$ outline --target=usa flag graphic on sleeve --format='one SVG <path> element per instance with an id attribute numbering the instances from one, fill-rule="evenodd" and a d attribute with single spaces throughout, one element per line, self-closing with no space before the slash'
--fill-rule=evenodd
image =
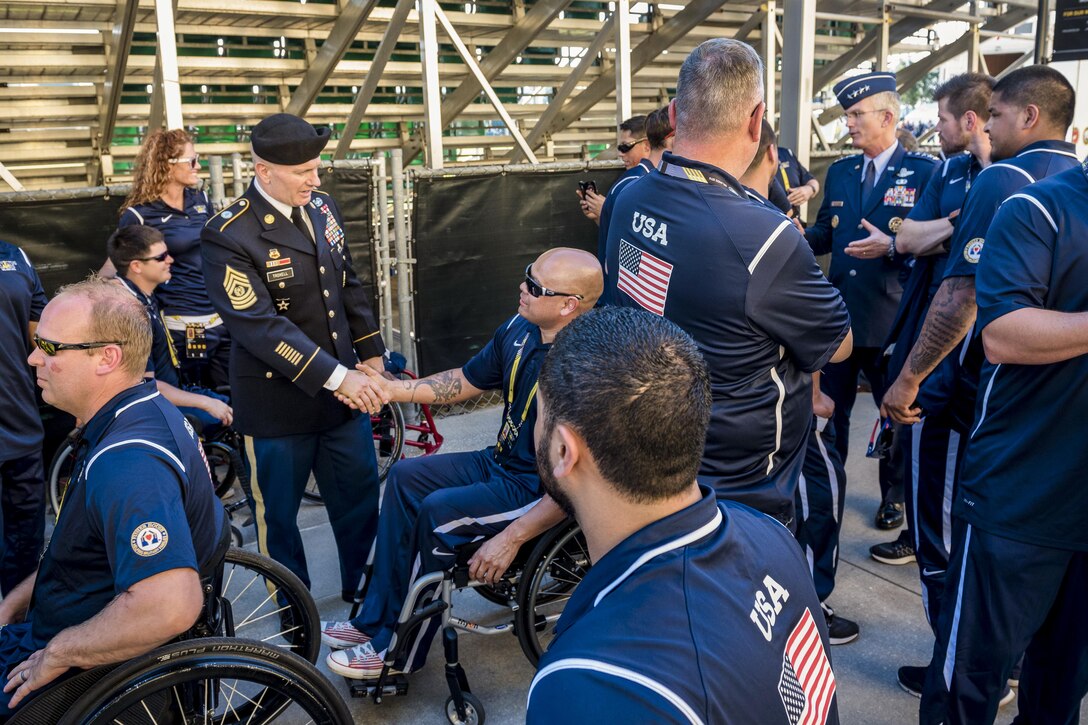
<path id="1" fill-rule="evenodd" d="M 645 309 L 658 315 L 663 316 L 673 266 L 649 253 L 641 250 L 626 241 L 621 240 L 619 259 L 619 272 L 617 288 L 624 292 Z"/>
<path id="2" fill-rule="evenodd" d="M 817 627 L 810 611 L 806 609 L 800 621 L 789 636 L 784 653 L 782 670 L 779 685 L 779 690 L 789 721 L 793 725 L 820 725 L 825 722 L 836 689 L 835 678 L 823 647 Z"/>

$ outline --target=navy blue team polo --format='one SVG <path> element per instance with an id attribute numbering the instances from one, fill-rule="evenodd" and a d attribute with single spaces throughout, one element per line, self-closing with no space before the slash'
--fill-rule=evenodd
<path id="1" fill-rule="evenodd" d="M 225 520 L 224 509 L 214 493 L 207 466 L 193 431 L 177 409 L 157 392 L 154 381 L 143 382 L 116 395 L 91 418 L 84 430 L 78 470 L 65 494 L 55 530 L 40 564 L 28 616 L 34 648 L 41 648 L 60 631 L 84 622 L 105 608 L 116 596 L 138 582 L 174 568 L 190 568 L 200 572 L 209 565 L 220 542 Z"/>
<path id="2" fill-rule="evenodd" d="M 1088 552 L 1088 527 L 1084 526 L 1083 513 L 1088 507 L 1088 489 L 1083 480 L 1088 467 L 1088 450 L 1084 438 L 1084 411 L 1088 409 L 1088 354 L 1047 365 L 983 364 L 975 424 L 964 460 L 958 513 L 983 531 L 1034 545 Z M 1034 184 L 1011 196 L 1002 206 L 990 228 L 976 276 L 979 330 L 1016 309 L 1039 309 L 1070 313 L 1088 313 L 1088 168 L 1078 166 Z"/>
<path id="3" fill-rule="evenodd" d="M 540 368 L 551 345 L 542 342 L 539 328 L 517 314 L 497 329 L 486 346 L 463 366 L 462 371 L 469 383 L 481 390 L 501 389 L 504 404 L 502 421 L 496 445 L 487 449 L 495 461 L 506 470 L 519 475 L 519 480 L 524 483 L 532 481 L 534 493 L 539 489 L 533 429 L 535 424 L 537 383 Z"/>
<path id="4" fill-rule="evenodd" d="M 35 377 L 27 361 L 31 348 L 28 323 L 39 319 L 47 301 L 39 278 L 25 253 L 18 247 L 0 240 L 0 376 L 3 380 L 4 393 L 0 398 L 0 462 L 29 455 L 42 446 L 43 429 L 35 393 Z"/>
<path id="5" fill-rule="evenodd" d="M 703 487 L 701 500 L 632 534 L 596 562 L 572 594 L 556 626 L 556 636 L 542 660 L 528 695 L 527 722 L 533 725 L 547 723 L 762 723 L 838 723 L 836 685 L 829 661 L 824 617 L 803 555 L 787 529 L 763 514 L 733 502 L 717 502 L 711 489 Z"/>
<path id="6" fill-rule="evenodd" d="M 608 229 L 606 291 L 614 304 L 645 309 L 674 321 L 695 339 L 709 366 L 713 398 L 712 415 L 700 473 L 701 481 L 714 485 L 720 497 L 739 500 L 775 516 L 791 515 L 797 478 L 812 415 L 810 374 L 828 362 L 850 329 L 849 316 L 841 296 L 823 276 L 804 238 L 780 212 L 750 200 L 743 186 L 721 169 L 666 152 L 660 168 L 631 184 L 617 199 Z"/>
<path id="7" fill-rule="evenodd" d="M 608 220 L 611 215 L 611 211 L 616 199 L 621 191 L 626 188 L 633 182 L 654 170 L 653 166 L 648 158 L 643 158 L 640 162 L 624 172 L 608 191 L 598 221 L 599 225 L 598 234 L 598 258 L 603 270 L 605 262 L 605 249 L 607 241 Z"/>
<path id="8" fill-rule="evenodd" d="M 126 208 L 121 215 L 119 227 L 141 224 L 153 227 L 162 233 L 169 252 L 174 261 L 172 267 L 172 279 L 157 288 L 155 295 L 166 313 L 172 315 L 205 315 L 214 313 L 205 285 L 200 247 L 200 233 L 211 214 L 212 207 L 204 191 L 187 188 L 184 192 L 184 209 L 180 210 L 173 208 L 160 199 Z"/>

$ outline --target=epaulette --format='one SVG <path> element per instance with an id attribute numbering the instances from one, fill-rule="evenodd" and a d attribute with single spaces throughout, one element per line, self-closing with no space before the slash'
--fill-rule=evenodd
<path id="1" fill-rule="evenodd" d="M 855 161 L 862 154 L 856 153 L 841 157 L 832 162 L 832 166 L 839 163 L 849 161 Z"/>
<path id="2" fill-rule="evenodd" d="M 940 163 L 940 160 L 930 154 L 924 152 L 914 151 L 908 151 L 905 156 L 912 158 L 921 159 L 935 163 Z"/>
<path id="3" fill-rule="evenodd" d="M 318 189 L 314 189 L 310 192 L 325 196 L 329 196 L 328 192 L 322 191 Z"/>
<path id="4" fill-rule="evenodd" d="M 250 206 L 249 200 L 243 197 L 238 199 L 207 221 L 206 225 L 221 232 L 225 230 L 227 226 L 249 210 Z"/>

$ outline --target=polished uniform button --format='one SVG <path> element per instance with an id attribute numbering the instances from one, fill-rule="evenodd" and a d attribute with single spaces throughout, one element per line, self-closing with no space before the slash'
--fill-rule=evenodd
<path id="1" fill-rule="evenodd" d="M 849 276 L 854 277 L 857 275 L 857 270 L 853 269 L 852 269 L 850 270 L 849 271 Z"/>
<path id="2" fill-rule="evenodd" d="M 326 298 L 327 298 L 331 295 L 330 294 L 328 290 L 324 290 L 323 293 Z"/>
<path id="3" fill-rule="evenodd" d="M 283 282 L 279 282 L 279 288 L 285 288 L 286 284 Z"/>
<path id="4" fill-rule="evenodd" d="M 332 332 L 331 336 L 333 340 L 337 340 L 338 339 L 338 335 L 336 332 Z"/>
<path id="5" fill-rule="evenodd" d="M 270 379 L 273 377 L 273 373 L 270 371 L 268 372 L 266 372 L 266 378 Z"/>
<path id="6" fill-rule="evenodd" d="M 319 267 L 319 272 L 322 274 L 326 273 L 325 272 L 325 268 L 326 267 L 323 266 Z"/>
<path id="7" fill-rule="evenodd" d="M 328 314 L 330 318 L 331 318 L 335 317 L 335 311 L 330 310 Z"/>

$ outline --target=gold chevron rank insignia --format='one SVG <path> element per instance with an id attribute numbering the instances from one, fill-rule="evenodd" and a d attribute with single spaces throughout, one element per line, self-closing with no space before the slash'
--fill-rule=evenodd
<path id="1" fill-rule="evenodd" d="M 226 264 L 223 285 L 233 309 L 241 311 L 249 308 L 256 303 L 257 298 L 251 284 L 246 275 Z"/>
<path id="2" fill-rule="evenodd" d="M 275 352 L 285 359 L 292 365 L 297 366 L 302 358 L 302 354 L 286 343 L 282 341 L 275 347 Z"/>

